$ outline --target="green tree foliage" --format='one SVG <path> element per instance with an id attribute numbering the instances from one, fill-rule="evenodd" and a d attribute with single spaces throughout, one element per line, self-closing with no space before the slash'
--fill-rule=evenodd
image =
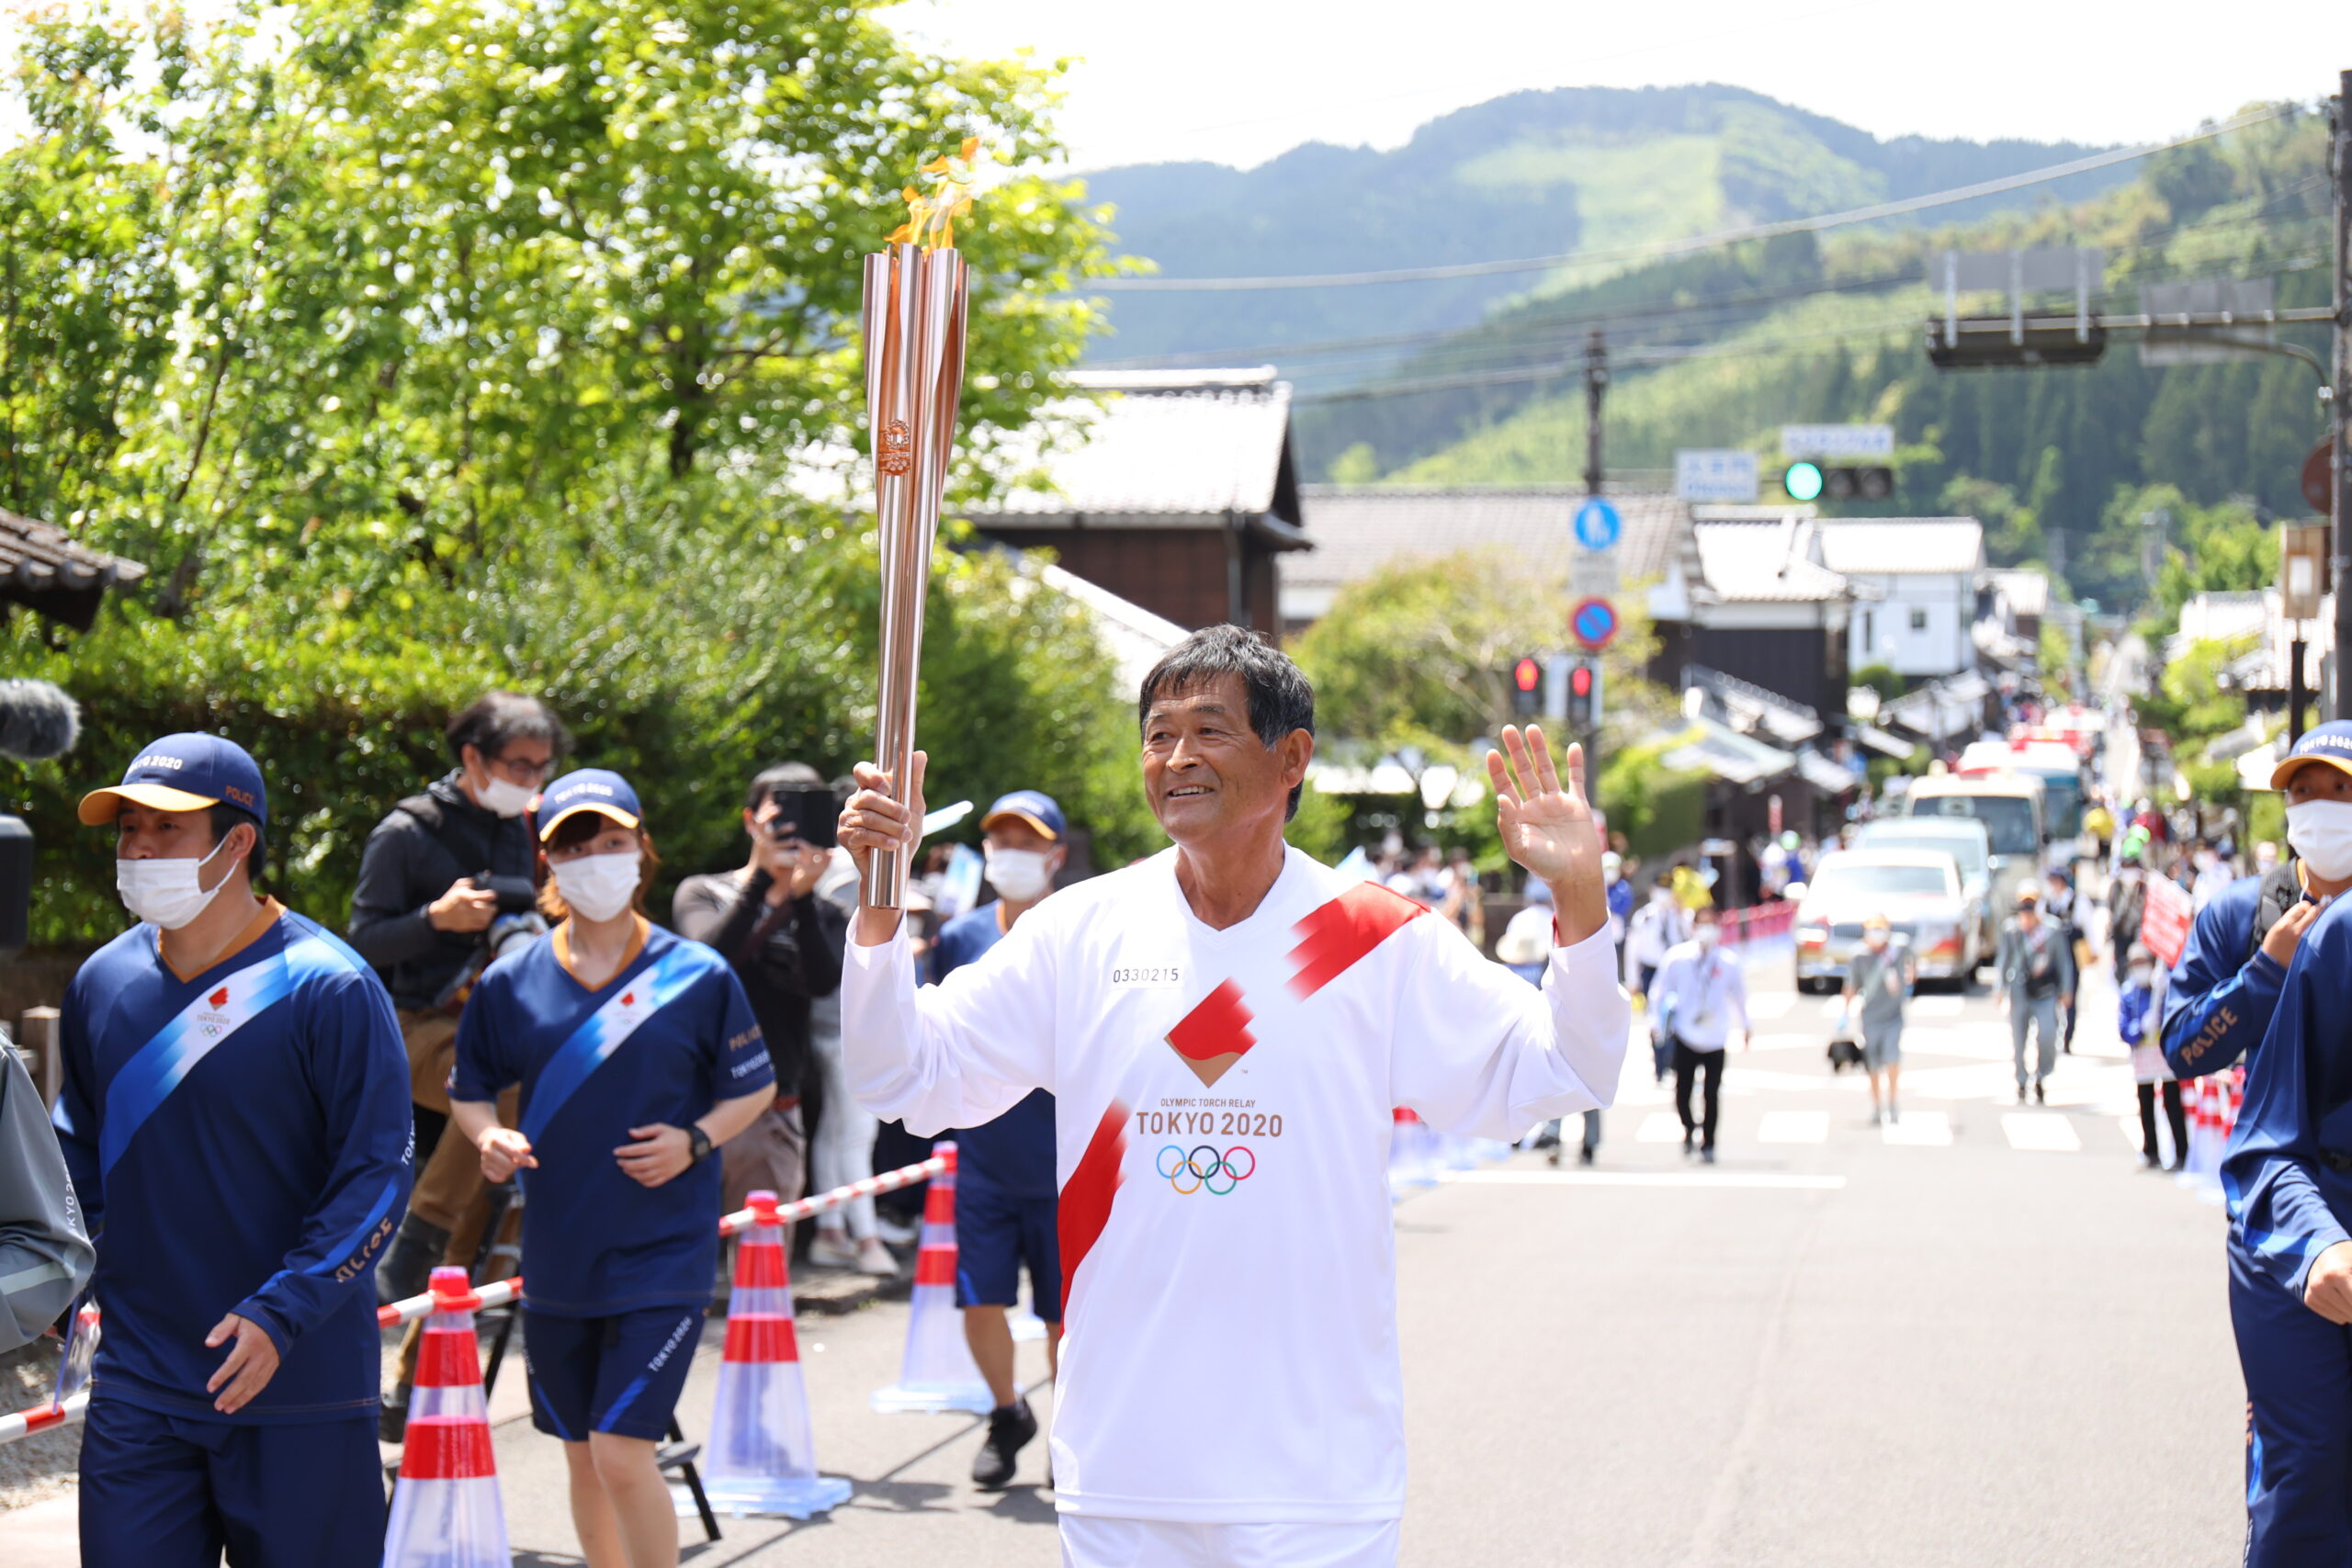
<path id="1" fill-rule="evenodd" d="M 2243 694 L 2224 684 L 2224 673 L 2231 661 L 2246 649 L 2211 639 L 2198 641 L 2167 664 L 2156 692 L 2134 698 L 2135 717 L 2144 726 L 2161 730 L 2172 739 L 2175 756 L 2200 801 L 2233 800 L 2241 791 L 2233 764 L 2204 761 L 2201 753 L 2207 742 L 2245 723 L 2246 710 Z"/>
<path id="2" fill-rule="evenodd" d="M 2276 528 L 2267 526 L 2245 502 L 2234 500 L 2203 507 L 2191 502 L 2175 486 L 2162 485 L 2119 491 L 2108 510 L 2101 533 L 2120 539 L 2138 536 L 2150 517 L 2160 519 L 2167 540 L 2154 591 L 2154 618 L 2144 630 L 2162 636 L 2177 626 L 2179 612 L 2190 598 L 2201 592 L 2257 591 L 2276 584 L 2280 570 L 2279 536 Z"/>
<path id="3" fill-rule="evenodd" d="M 1102 235 L 1078 186 L 1050 179 L 1052 73 L 1023 63 L 942 62 L 899 40 L 867 0 L 308 0 L 277 14 L 291 47 L 260 46 L 254 10 L 209 28 L 84 7 L 30 24 L 13 90 L 33 133 L 0 156 L 0 502 L 162 569 L 152 602 L 113 600 L 91 634 L 65 637 L 21 616 L 7 630 L 15 671 L 60 679 L 83 698 L 91 725 L 79 755 L 27 775 L 45 859 L 39 935 L 73 942 L 115 928 L 102 845 L 70 826 L 69 799 L 157 731 L 213 725 L 252 740 L 274 784 L 288 896 L 338 923 L 367 828 L 437 762 L 446 710 L 493 682 L 547 694 L 580 733 L 583 758 L 628 769 L 646 794 L 673 874 L 734 855 L 733 797 L 749 771 L 788 754 L 842 772 L 872 729 L 876 571 L 871 524 L 857 509 L 859 261 L 901 220 L 898 191 L 922 160 L 972 134 L 1011 167 L 956 234 L 975 277 L 960 493 L 991 484 L 999 450 L 1079 355 L 1091 318 L 1069 289 L 1105 266 Z M 927 635 L 922 727 L 941 801 L 1031 784 L 1055 791 L 1114 861 L 1152 841 L 1131 773 L 1134 736 L 1100 647 L 1074 608 L 1003 559 L 942 554 Z"/>

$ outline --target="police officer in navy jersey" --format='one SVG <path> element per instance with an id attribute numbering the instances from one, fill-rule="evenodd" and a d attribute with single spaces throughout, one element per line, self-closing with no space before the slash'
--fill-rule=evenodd
<path id="1" fill-rule="evenodd" d="M 1020 1450 L 1038 1431 L 1036 1419 L 1016 1387 L 1013 1343 L 1006 1312 L 1017 1303 L 1021 1269 L 1026 1265 L 1035 1313 L 1048 1325 L 1048 1368 L 1056 1366 L 1059 1340 L 1061 1273 L 1058 1243 L 1055 1100 L 1050 1091 L 1035 1089 L 994 1122 L 952 1134 L 956 1144 L 957 1299 L 973 1356 L 995 1400 L 985 1440 L 971 1470 L 975 1483 L 991 1491 L 1011 1484 Z M 1058 805 L 1041 792 L 1023 789 L 998 799 L 981 820 L 988 880 L 999 897 L 947 923 L 931 956 L 934 982 L 984 954 L 1006 935 L 1020 918 L 1049 894 L 1067 857 L 1067 824 Z"/>
<path id="2" fill-rule="evenodd" d="M 2270 1025 L 2287 971 L 2300 942 L 2325 903 L 2352 886 L 2352 846 L 2337 847 L 2324 832 L 2328 802 L 2352 801 L 2352 721 L 2335 721 L 2316 727 L 2302 737 L 2273 772 L 2270 787 L 2286 794 L 2289 843 L 2296 857 L 2261 875 L 2239 878 L 2197 913 L 2188 942 L 2171 975 L 2163 1009 L 2160 1043 L 2174 1074 L 2183 1079 L 2214 1073 L 2249 1055 Z"/>
<path id="3" fill-rule="evenodd" d="M 524 1170 L 525 1345 L 535 1426 L 564 1442 L 574 1522 L 589 1563 L 671 1568 L 679 1561 L 675 1515 L 655 1457 L 693 1358 L 717 1266 L 721 1168 L 715 1150 L 756 1121 L 775 1098 L 768 1051 L 741 985 L 721 954 L 651 925 L 642 902 L 659 864 L 635 791 L 617 773 L 589 769 L 556 780 L 542 795 L 533 823 L 553 875 L 541 896 L 554 930 L 486 970 L 461 1019 L 451 1091 L 452 1127 L 478 1150 L 484 1179 L 501 1182 Z M 508 1085 L 520 1085 L 519 1127 L 502 1125 L 494 1100 Z"/>
<path id="4" fill-rule="evenodd" d="M 403 1212 L 411 1179 L 408 1067 L 390 999 L 366 964 L 326 930 L 252 889 L 266 856 L 267 806 L 260 770 L 240 747 L 218 736 L 179 733 L 148 745 L 117 784 L 83 799 L 81 820 L 115 829 L 119 891 L 139 923 L 89 958 L 69 987 L 61 1019 L 64 1081 L 52 1121 L 99 1245 L 96 1289 L 106 1316 L 81 1453 L 81 1551 L 87 1568 L 211 1568 L 224 1553 L 239 1568 L 373 1568 L 380 1554 L 385 1513 L 373 1420 L 380 1372 L 371 1270 Z"/>

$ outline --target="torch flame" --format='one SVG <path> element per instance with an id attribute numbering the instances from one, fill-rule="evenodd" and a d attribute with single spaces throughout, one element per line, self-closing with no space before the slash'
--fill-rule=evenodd
<path id="1" fill-rule="evenodd" d="M 981 146 L 978 137 L 966 137 L 956 154 L 940 154 L 920 166 L 919 174 L 931 179 L 933 188 L 928 193 L 911 184 L 901 192 L 910 210 L 910 221 L 898 229 L 889 236 L 891 243 L 919 243 L 926 249 L 953 248 L 955 220 L 969 213 L 972 203 L 971 190 L 976 175 L 974 165 Z"/>

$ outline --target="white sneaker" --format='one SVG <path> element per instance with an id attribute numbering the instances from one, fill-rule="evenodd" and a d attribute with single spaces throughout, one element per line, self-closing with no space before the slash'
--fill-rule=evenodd
<path id="1" fill-rule="evenodd" d="M 860 1254 L 842 1237 L 820 1231 L 811 1243 L 808 1257 L 814 1266 L 854 1269 L 860 1267 Z"/>
<path id="2" fill-rule="evenodd" d="M 919 1241 L 921 1233 L 918 1227 L 903 1224 L 894 1219 L 886 1212 L 877 1212 L 876 1219 L 876 1233 L 885 1242 L 899 1246 L 913 1246 Z"/>
<path id="3" fill-rule="evenodd" d="M 885 1278 L 896 1278 L 899 1271 L 898 1261 L 884 1244 L 876 1237 L 869 1237 L 860 1244 L 855 1254 L 855 1266 L 864 1272 Z"/>

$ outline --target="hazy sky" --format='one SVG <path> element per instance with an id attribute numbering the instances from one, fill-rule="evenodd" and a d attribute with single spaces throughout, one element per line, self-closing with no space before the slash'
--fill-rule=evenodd
<path id="1" fill-rule="evenodd" d="M 2352 68 L 2352 5 L 2346 0 L 1674 0 L 1601 5 L 1592 0 L 907 0 L 899 25 L 966 54 L 1003 54 L 1026 45 L 1046 57 L 1082 56 L 1069 76 L 1064 124 L 1079 166 L 1194 157 L 1250 165 L 1306 140 L 1392 146 L 1442 112 L 1519 89 L 1589 85 L 1633 86 L 1716 81 L 1749 87 L 1879 134 L 2134 142 L 2175 134 L 2255 100 L 2332 95 L 2339 70 Z"/>

